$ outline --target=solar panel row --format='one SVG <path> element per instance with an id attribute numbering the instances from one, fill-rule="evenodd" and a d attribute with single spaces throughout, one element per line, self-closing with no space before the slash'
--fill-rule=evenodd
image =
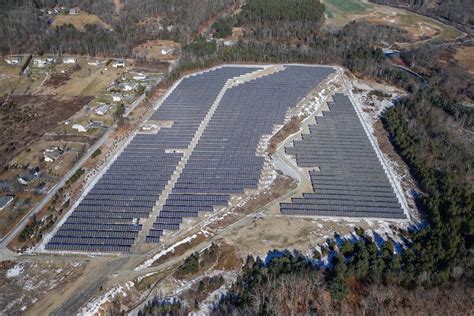
<path id="1" fill-rule="evenodd" d="M 142 225 L 133 225 L 141 218 L 148 218 L 149 214 L 179 162 L 183 154 L 166 151 L 170 148 L 187 148 L 197 129 L 222 88 L 228 79 L 256 70 L 256 68 L 238 67 L 224 67 L 184 79 L 152 115 L 152 120 L 173 120 L 171 128 L 163 128 L 156 134 L 137 134 L 81 202 L 62 226 L 48 243 L 45 249 L 58 250 L 103 251 L 129 251 Z M 159 233 L 154 233 L 152 240 L 159 241 Z"/>
<path id="2" fill-rule="evenodd" d="M 402 208 L 382 166 L 371 144 L 352 104 L 348 97 L 338 93 L 334 97 L 334 102 L 329 104 L 330 111 L 316 118 L 317 124 L 309 126 L 310 134 L 302 134 L 302 140 L 294 140 L 293 146 L 285 149 L 288 154 L 295 155 L 298 166 L 303 167 L 319 167 L 320 171 L 313 171 L 309 172 L 314 193 L 304 193 L 302 198 L 292 198 L 291 203 L 280 203 L 282 214 L 355 217 L 393 218 L 397 219 L 405 218 Z"/>
<path id="3" fill-rule="evenodd" d="M 241 194 L 246 189 L 253 189 L 257 188 L 265 158 L 257 156 L 256 151 L 262 136 L 266 134 L 271 134 L 275 124 L 283 123 L 287 111 L 309 93 L 312 88 L 334 71 L 332 68 L 320 67 L 286 66 L 284 70 L 258 79 L 249 81 L 229 89 L 225 93 L 180 176 L 158 217 L 154 225 L 155 229 L 178 229 L 179 223 L 170 227 L 168 223 L 164 223 L 163 219 L 170 216 L 183 217 L 195 217 L 202 211 L 210 211 L 216 206 L 227 206 L 230 194 Z"/>

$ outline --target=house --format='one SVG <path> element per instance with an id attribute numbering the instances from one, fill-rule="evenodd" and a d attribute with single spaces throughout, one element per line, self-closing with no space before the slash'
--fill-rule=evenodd
<path id="1" fill-rule="evenodd" d="M 112 97 L 113 102 L 118 102 L 122 100 L 123 99 L 123 95 L 118 93 L 114 93 L 111 95 Z"/>
<path id="2" fill-rule="evenodd" d="M 70 8 L 69 13 L 71 15 L 75 15 L 79 13 L 79 9 L 77 8 Z"/>
<path id="3" fill-rule="evenodd" d="M 27 185 L 37 177 L 39 173 L 39 168 L 38 167 L 31 169 L 22 175 L 17 177 L 18 182 L 23 185 Z"/>
<path id="4" fill-rule="evenodd" d="M 21 59 L 21 57 L 15 56 L 11 57 L 9 57 L 5 59 L 6 63 L 10 65 L 16 65 L 20 63 Z"/>
<path id="5" fill-rule="evenodd" d="M 41 68 L 46 66 L 48 64 L 46 60 L 41 58 L 37 58 L 33 59 L 33 66 Z"/>
<path id="6" fill-rule="evenodd" d="M 138 81 L 145 80 L 147 78 L 145 74 L 139 73 L 137 75 L 136 73 L 133 77 L 134 80 L 140 80 Z"/>
<path id="7" fill-rule="evenodd" d="M 63 59 L 63 63 L 66 64 L 75 64 L 77 62 L 77 58 L 75 57 L 64 57 Z"/>
<path id="8" fill-rule="evenodd" d="M 44 150 L 44 152 L 53 152 L 57 150 L 62 150 L 57 146 L 47 146 Z"/>
<path id="9" fill-rule="evenodd" d="M 96 108 L 95 112 L 96 114 L 101 116 L 106 114 L 108 112 L 109 108 L 109 106 L 105 104 L 103 105 L 102 105 L 97 108 Z"/>
<path id="10" fill-rule="evenodd" d="M 137 84 L 132 82 L 126 82 L 128 83 L 124 83 L 120 86 L 122 90 L 123 91 L 132 91 L 136 89 L 137 88 Z"/>
<path id="11" fill-rule="evenodd" d="M 87 132 L 88 129 L 82 125 L 80 124 L 74 124 L 73 126 L 72 124 L 72 129 L 74 129 L 78 131 L 79 132 Z"/>
<path id="12" fill-rule="evenodd" d="M 91 121 L 90 128 L 102 128 L 103 126 L 103 122 L 99 121 L 93 121 L 92 123 Z"/>
<path id="13" fill-rule="evenodd" d="M 124 68 L 125 66 L 125 60 L 123 59 L 118 59 L 117 60 L 116 59 L 112 65 L 114 68 Z"/>
<path id="14" fill-rule="evenodd" d="M 89 60 L 88 65 L 93 66 L 101 66 L 105 65 L 106 62 L 105 61 L 97 60 L 93 60 L 95 61 L 90 61 Z"/>
<path id="15" fill-rule="evenodd" d="M 50 57 L 48 58 L 37 58 L 33 59 L 33 66 L 35 66 L 41 68 L 46 66 L 47 65 L 51 64 L 55 62 L 55 59 Z"/>
<path id="16" fill-rule="evenodd" d="M 43 157 L 46 162 L 53 162 L 59 158 L 63 153 L 63 151 L 56 149 L 57 150 L 50 151 L 46 151 L 43 153 Z"/>
<path id="17" fill-rule="evenodd" d="M 4 209 L 13 201 L 14 197 L 12 196 L 6 195 L 8 196 L 1 196 L 0 199 L 0 211 Z"/>

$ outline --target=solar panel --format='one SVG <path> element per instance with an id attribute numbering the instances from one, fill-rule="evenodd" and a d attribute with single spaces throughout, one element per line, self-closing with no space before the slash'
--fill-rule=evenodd
<path id="1" fill-rule="evenodd" d="M 285 148 L 286 153 L 294 156 L 299 167 L 319 167 L 320 171 L 313 171 L 309 172 L 314 193 L 304 193 L 302 198 L 292 198 L 292 203 L 281 203 L 280 207 L 282 214 L 351 217 L 393 218 L 397 219 L 405 217 L 402 208 L 377 155 L 370 142 L 353 106 L 348 97 L 338 93 L 334 97 L 334 102 L 329 104 L 330 111 L 316 118 L 316 124 L 309 126 L 310 134 L 303 134 L 302 139 L 293 141 L 294 147 Z"/>

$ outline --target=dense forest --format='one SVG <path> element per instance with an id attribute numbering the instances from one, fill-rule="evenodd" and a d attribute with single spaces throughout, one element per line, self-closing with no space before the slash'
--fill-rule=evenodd
<path id="1" fill-rule="evenodd" d="M 472 36 L 474 33 L 474 5 L 472 1 L 460 0 L 443 1 L 429 0 L 422 1 L 418 0 L 369 0 L 372 2 L 386 5 L 397 6 L 403 8 L 407 8 L 421 14 L 430 16 L 441 20 L 444 22 L 450 22 L 456 26 L 464 29 L 464 31 L 469 32 Z"/>
<path id="2" fill-rule="evenodd" d="M 394 242 L 389 239 L 380 246 L 360 228 L 356 230 L 359 238 L 337 244 L 333 239 L 311 258 L 288 251 L 276 251 L 269 253 L 265 263 L 260 258 L 248 257 L 241 274 L 229 291 L 214 308 L 214 315 L 243 314 L 317 314 L 341 312 L 367 311 L 365 304 L 372 302 L 370 312 L 374 314 L 387 313 L 414 312 L 406 305 L 410 297 L 419 304 L 420 295 L 428 296 L 435 292 L 447 290 L 450 296 L 460 294 L 460 301 L 468 301 L 474 282 L 474 261 L 472 245 L 474 232 L 473 205 L 473 178 L 472 166 L 474 159 L 472 139 L 474 110 L 462 104 L 473 97 L 474 77 L 454 61 L 452 48 L 428 44 L 402 53 L 401 60 L 426 78 L 426 83 L 393 66 L 378 47 L 383 43 L 393 43 L 407 35 L 400 29 L 355 21 L 339 31 L 328 33 L 324 31 L 314 32 L 309 27 L 302 36 L 309 45 L 301 45 L 300 39 L 271 41 L 261 36 L 260 31 L 250 32 L 234 47 L 220 47 L 202 40 L 185 47 L 181 71 L 224 62 L 298 62 L 343 65 L 358 75 L 390 83 L 405 89 L 409 94 L 383 114 L 382 121 L 395 148 L 408 165 L 422 192 L 417 201 L 426 223 L 424 227 L 402 232 L 405 249 L 400 253 L 394 253 Z M 463 312 L 462 306 L 445 302 L 427 307 L 421 304 L 420 311 L 438 313 Z M 144 311 L 144 315 L 170 308 L 158 300 Z M 330 259 L 330 266 L 322 268 L 317 264 L 319 258 L 327 255 Z M 237 19 L 259 20 L 250 16 L 243 10 Z M 269 19 L 278 24 L 278 13 Z M 261 2 L 249 0 L 249 8 Z M 398 293 L 387 297 L 380 293 Z M 302 23 L 297 19 L 295 26 Z"/>
<path id="3" fill-rule="evenodd" d="M 238 16 L 237 26 L 245 27 L 250 36 L 258 40 L 264 40 L 266 41 L 278 39 L 280 40 L 285 39 L 293 41 L 296 39 L 302 40 L 306 40 L 308 35 L 314 34 L 319 28 L 324 20 L 324 7 L 319 0 L 253 0 L 246 3 Z"/>
<path id="4" fill-rule="evenodd" d="M 235 0 L 205 0 L 201 1 L 187 0 L 124 0 L 124 6 L 120 11 L 116 12 L 113 0 L 94 1 L 86 0 L 8 0 L 2 1 L 0 13 L 0 53 L 5 54 L 22 53 L 39 53 L 44 52 L 116 56 L 130 56 L 134 46 L 155 38 L 172 39 L 186 44 L 191 41 L 198 27 L 205 21 L 215 14 L 234 4 Z M 103 21 L 111 26 L 111 30 L 95 25 L 86 25 L 85 31 L 80 31 L 70 24 L 63 25 L 54 29 L 49 25 L 50 17 L 46 15 L 44 11 L 57 5 L 69 8 L 77 5 L 83 12 L 95 14 Z M 149 18 L 160 18 L 160 23 Z"/>

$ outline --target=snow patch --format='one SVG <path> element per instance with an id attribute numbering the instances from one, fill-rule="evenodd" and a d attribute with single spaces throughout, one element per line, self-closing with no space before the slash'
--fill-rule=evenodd
<path id="1" fill-rule="evenodd" d="M 118 295 L 123 295 L 121 296 L 126 297 L 127 295 L 126 291 L 131 289 L 135 284 L 131 280 L 123 285 L 118 286 L 111 289 L 100 297 L 88 303 L 87 306 L 80 310 L 77 315 L 85 316 L 86 315 L 93 315 L 99 312 L 100 307 L 105 303 L 112 300 Z"/>
<path id="2" fill-rule="evenodd" d="M 139 271 L 149 267 L 157 260 L 161 257 L 171 252 L 174 252 L 175 248 L 179 246 L 180 245 L 185 244 L 191 241 L 196 238 L 197 238 L 197 234 L 194 234 L 194 235 L 187 237 L 184 239 L 180 241 L 165 249 L 158 253 L 150 259 L 146 260 L 143 264 L 139 266 L 134 269 L 135 271 Z"/>
<path id="3" fill-rule="evenodd" d="M 12 278 L 17 277 L 22 273 L 24 269 L 22 265 L 20 264 L 16 264 L 15 266 L 11 268 L 7 271 L 6 276 L 8 278 Z"/>

